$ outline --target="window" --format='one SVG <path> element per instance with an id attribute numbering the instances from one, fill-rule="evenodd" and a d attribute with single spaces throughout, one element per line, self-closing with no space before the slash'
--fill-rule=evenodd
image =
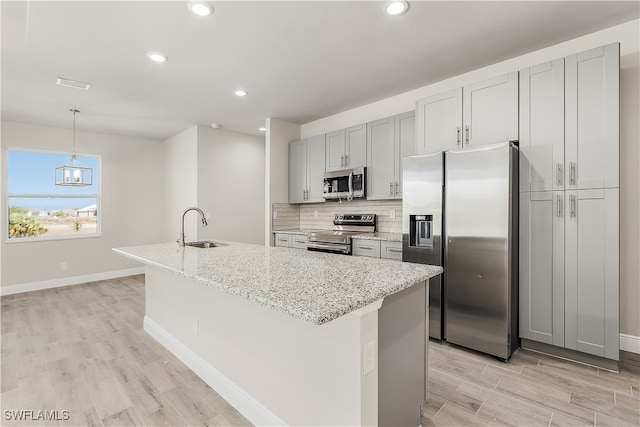
<path id="1" fill-rule="evenodd" d="M 16 150 L 9 149 L 7 153 L 7 197 L 8 217 L 7 232 L 8 242 L 95 237 L 100 235 L 100 210 L 99 177 L 100 157 L 86 155 L 76 157 L 82 165 L 93 169 L 93 185 L 81 187 L 55 185 L 55 169 L 70 162 L 70 155 L 44 152 Z"/>

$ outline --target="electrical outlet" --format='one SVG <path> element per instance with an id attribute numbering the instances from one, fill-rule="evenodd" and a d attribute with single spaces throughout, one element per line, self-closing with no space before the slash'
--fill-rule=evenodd
<path id="1" fill-rule="evenodd" d="M 277 211 L 273 211 L 273 219 L 276 220 L 278 219 L 278 213 Z"/>
<path id="2" fill-rule="evenodd" d="M 390 210 L 390 214 L 389 215 L 391 219 L 395 219 L 396 217 L 396 211 L 394 210 Z"/>
<path id="3" fill-rule="evenodd" d="M 60 270 L 67 270 L 68 267 L 67 262 L 61 262 L 60 265 Z"/>
<path id="4" fill-rule="evenodd" d="M 316 209 L 314 212 L 314 218 L 318 218 L 318 212 Z"/>
<path id="5" fill-rule="evenodd" d="M 194 317 L 193 320 L 193 332 L 197 337 L 199 330 L 199 324 L 198 319 Z"/>
<path id="6" fill-rule="evenodd" d="M 374 371 L 376 366 L 376 340 L 370 342 L 364 346 L 363 357 L 363 375 L 367 374 Z"/>

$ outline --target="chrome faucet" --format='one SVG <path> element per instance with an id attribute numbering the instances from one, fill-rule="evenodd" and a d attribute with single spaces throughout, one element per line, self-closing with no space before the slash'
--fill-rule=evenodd
<path id="1" fill-rule="evenodd" d="M 185 234 L 184 229 L 185 217 L 186 213 L 192 210 L 196 211 L 200 214 L 202 219 L 201 219 L 203 226 L 207 226 L 208 224 L 207 220 L 206 220 L 204 212 L 200 209 L 196 207 L 192 207 L 185 209 L 185 210 L 182 215 L 181 228 L 181 235 L 179 239 L 177 241 L 181 247 L 185 247 Z"/>

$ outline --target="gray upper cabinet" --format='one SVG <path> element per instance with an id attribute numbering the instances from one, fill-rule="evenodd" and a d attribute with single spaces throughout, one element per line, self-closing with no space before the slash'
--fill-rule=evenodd
<path id="1" fill-rule="evenodd" d="M 462 134 L 462 87 L 457 89 L 419 100 L 416 106 L 416 119 L 417 123 L 415 147 L 416 154 L 422 154 L 461 148 Z"/>
<path id="2" fill-rule="evenodd" d="M 619 42 L 566 57 L 565 61 L 566 111 L 566 144 L 565 148 L 566 162 L 568 168 L 566 189 L 609 188 L 619 187 Z"/>
<path id="3" fill-rule="evenodd" d="M 326 159 L 327 171 L 341 170 L 342 169 L 366 166 L 366 125 L 362 124 L 345 129 L 328 133 L 326 135 Z"/>
<path id="4" fill-rule="evenodd" d="M 325 170 L 325 135 L 321 135 L 314 137 L 289 143 L 289 203 L 300 203 L 323 202 L 323 178 Z"/>
<path id="5" fill-rule="evenodd" d="M 463 87 L 463 108 L 464 134 L 463 141 L 465 147 L 472 146 L 478 146 L 506 141 L 518 140 L 518 71 Z"/>
<path id="6" fill-rule="evenodd" d="M 326 134 L 326 167 L 327 171 L 341 170 L 345 168 L 345 131 L 342 130 L 331 132 Z"/>
<path id="7" fill-rule="evenodd" d="M 402 157 L 414 154 L 415 144 L 415 115 L 414 111 L 374 121 L 367 124 L 367 200 L 382 199 L 393 199 L 402 197 Z"/>
<path id="8" fill-rule="evenodd" d="M 565 107 L 564 58 L 520 70 L 520 191 L 548 191 L 564 189 L 565 167 L 564 162 L 565 140 L 564 113 Z"/>
<path id="9" fill-rule="evenodd" d="M 432 96 L 418 101 L 416 107 L 417 127 L 416 154 L 420 154 L 474 147 L 506 141 L 518 140 L 518 72 L 514 72 Z"/>

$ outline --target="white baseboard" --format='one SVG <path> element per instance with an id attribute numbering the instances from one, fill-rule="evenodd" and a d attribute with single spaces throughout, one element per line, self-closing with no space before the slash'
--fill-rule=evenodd
<path id="1" fill-rule="evenodd" d="M 640 336 L 635 336 L 623 334 L 620 334 L 620 350 L 635 353 L 640 354 Z"/>
<path id="2" fill-rule="evenodd" d="M 286 426 L 286 423 L 274 414 L 263 405 L 221 373 L 146 315 L 144 321 L 144 330 L 165 347 L 194 372 L 244 416 L 255 425 L 264 426 Z"/>
<path id="3" fill-rule="evenodd" d="M 28 292 L 61 287 L 96 281 L 112 279 L 140 274 L 144 273 L 144 266 L 132 268 L 105 272 L 86 275 L 67 277 L 49 280 L 4 286 L 0 286 L 0 296 L 9 295 Z"/>

